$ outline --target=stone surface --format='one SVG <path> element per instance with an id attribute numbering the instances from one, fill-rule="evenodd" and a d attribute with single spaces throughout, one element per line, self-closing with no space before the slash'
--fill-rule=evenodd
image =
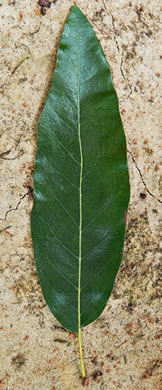
<path id="1" fill-rule="evenodd" d="M 89 19 L 100 41 L 111 68 L 114 82 L 119 99 L 120 109 L 127 140 L 129 168 L 131 187 L 131 197 L 127 220 L 127 230 L 123 260 L 111 297 L 105 310 L 98 320 L 83 330 L 84 350 L 86 367 L 89 378 L 89 389 L 98 390 L 120 389 L 147 390 L 160 389 L 159 368 L 160 364 L 159 355 L 160 322 L 159 313 L 159 262 L 160 258 L 159 241 L 160 191 L 159 102 L 160 59 L 159 48 L 159 20 L 160 8 L 158 0 L 139 1 L 119 0 L 115 2 L 111 0 L 77 0 L 77 4 Z M 1 278 L 0 285 L 0 390 L 63 390 L 82 389 L 78 351 L 77 337 L 62 329 L 48 309 L 43 299 L 35 268 L 30 231 L 30 215 L 32 207 L 32 197 L 34 162 L 36 149 L 37 123 L 48 92 L 54 69 L 59 38 L 65 21 L 73 1 L 59 0 L 48 9 L 45 16 L 41 16 L 40 7 L 36 0 L 0 0 L 0 43 L 1 47 L 0 66 L 0 121 L 1 125 L 0 160 L 0 223 L 1 256 L 0 267 Z"/>

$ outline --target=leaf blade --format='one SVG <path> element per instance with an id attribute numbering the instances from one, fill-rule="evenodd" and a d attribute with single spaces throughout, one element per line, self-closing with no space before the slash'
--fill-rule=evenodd
<path id="1" fill-rule="evenodd" d="M 78 329 L 86 325 L 98 317 L 107 303 L 120 262 L 125 230 L 124 221 L 124 211 L 127 207 L 129 198 L 129 183 L 126 156 L 126 144 L 119 112 L 117 99 L 108 65 L 104 56 L 100 45 L 88 21 L 78 8 L 74 6 L 69 16 L 63 32 L 58 53 L 57 65 L 51 89 L 39 122 L 38 135 L 38 147 L 35 167 L 34 198 L 31 226 L 37 269 L 43 293 L 50 309 L 63 326 L 74 333 L 78 333 Z"/>

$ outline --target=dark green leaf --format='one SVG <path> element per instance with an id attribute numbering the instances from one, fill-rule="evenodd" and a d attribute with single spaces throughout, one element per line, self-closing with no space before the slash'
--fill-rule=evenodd
<path id="1" fill-rule="evenodd" d="M 35 168 L 34 191 L 34 205 L 32 213 L 32 235 L 37 269 L 43 293 L 49 308 L 63 326 L 74 333 L 97 318 L 103 310 L 111 293 L 115 277 L 120 264 L 125 232 L 124 213 L 128 206 L 129 194 L 129 184 L 126 154 L 126 146 L 124 133 L 119 113 L 118 102 L 109 68 L 99 43 L 88 21 L 78 8 L 74 5 L 65 25 L 59 48 L 56 69 L 51 88 L 39 122 L 38 133 L 38 145 Z"/>

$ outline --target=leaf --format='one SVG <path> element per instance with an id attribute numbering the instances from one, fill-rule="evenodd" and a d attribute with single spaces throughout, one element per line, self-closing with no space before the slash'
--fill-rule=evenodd
<path id="1" fill-rule="evenodd" d="M 115 277 L 119 268 L 125 233 L 124 212 L 128 208 L 129 194 L 129 183 L 126 153 L 126 142 L 120 117 L 117 98 L 113 85 L 110 70 L 99 43 L 89 23 L 78 7 L 74 6 L 71 11 L 64 28 L 58 52 L 57 64 L 51 88 L 39 121 L 38 134 L 38 146 L 35 167 L 34 190 L 34 206 L 32 212 L 31 228 L 37 269 L 42 290 L 46 301 L 51 311 L 64 328 L 80 335 L 80 329 L 96 319 L 103 310 L 111 293 Z"/>

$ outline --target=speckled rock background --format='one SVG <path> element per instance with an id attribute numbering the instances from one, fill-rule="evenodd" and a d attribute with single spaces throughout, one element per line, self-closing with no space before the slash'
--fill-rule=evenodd
<path id="1" fill-rule="evenodd" d="M 159 310 L 159 262 L 160 258 L 159 241 L 160 198 L 159 97 L 160 63 L 159 42 L 159 27 L 160 5 L 158 0 L 117 0 L 77 0 L 77 4 L 89 19 L 100 41 L 111 68 L 114 82 L 119 99 L 121 115 L 127 140 L 128 157 L 131 187 L 131 196 L 127 221 L 127 230 L 123 260 L 111 298 L 101 317 L 83 330 L 85 363 L 89 378 L 89 389 L 98 390 L 120 389 L 143 390 L 160 389 L 159 330 L 160 325 Z M 0 131 L 1 135 L 0 148 L 0 238 L 1 242 L 0 251 L 0 310 L 0 390 L 65 390 L 82 389 L 77 341 L 77 337 L 62 329 L 48 309 L 42 296 L 34 262 L 30 230 L 30 215 L 32 207 L 32 197 L 34 162 L 36 149 L 37 123 L 46 98 L 54 69 L 59 38 L 69 11 L 74 1 L 59 0 L 48 9 L 46 15 L 42 16 L 36 0 L 0 0 Z"/>

